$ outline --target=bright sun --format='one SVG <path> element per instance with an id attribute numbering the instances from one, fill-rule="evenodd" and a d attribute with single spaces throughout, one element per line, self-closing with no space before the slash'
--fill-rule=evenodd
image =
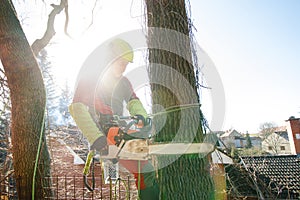
<path id="1" fill-rule="evenodd" d="M 85 58 L 88 51 L 86 47 L 79 42 L 78 41 L 67 38 L 68 39 L 59 40 L 49 48 L 49 54 L 51 57 L 52 64 L 53 68 L 53 73 L 54 73 L 57 80 L 57 84 L 60 86 L 65 86 L 66 82 L 67 81 L 70 87 L 73 87 L 77 76 L 81 66 Z"/>

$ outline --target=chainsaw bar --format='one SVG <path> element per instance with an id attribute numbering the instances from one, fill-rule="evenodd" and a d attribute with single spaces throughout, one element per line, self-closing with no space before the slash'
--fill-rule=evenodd
<path id="1" fill-rule="evenodd" d="M 148 144 L 148 140 L 140 139 L 135 139 L 133 140 L 129 140 L 122 144 L 118 147 L 114 145 L 109 145 L 108 147 L 109 151 L 108 155 L 101 156 L 101 158 L 106 159 L 112 159 L 119 158 L 117 159 L 136 160 L 148 160 L 151 155 L 170 155 L 193 154 L 208 154 L 214 151 L 214 145 L 210 143 L 166 143 L 152 144 Z"/>

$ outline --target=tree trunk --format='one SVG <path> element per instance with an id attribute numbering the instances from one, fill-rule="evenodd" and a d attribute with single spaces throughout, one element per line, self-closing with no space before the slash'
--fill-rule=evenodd
<path id="1" fill-rule="evenodd" d="M 184 0 L 146 0 L 147 11 L 149 58 L 149 75 L 152 93 L 153 113 L 161 113 L 154 116 L 153 122 L 156 128 L 155 142 L 203 142 L 203 131 L 201 123 L 201 114 L 199 98 L 196 85 L 196 78 L 194 70 L 190 36 L 190 23 L 187 14 Z M 210 166 L 206 155 L 190 154 L 192 155 L 164 156 L 157 157 L 158 167 L 158 179 L 160 187 L 160 199 L 202 199 L 204 200 L 214 199 L 214 188 L 213 181 L 210 175 Z M 150 27 L 159 27 L 154 29 Z M 166 113 L 165 115 L 160 112 Z"/>
<path id="2" fill-rule="evenodd" d="M 10 0 L 3 0 L 0 4 L 0 57 L 6 74 L 11 97 L 12 111 L 12 127 L 13 161 L 14 168 L 17 184 L 17 190 L 19 199 L 31 199 L 34 192 L 35 199 L 43 199 L 43 196 L 51 194 L 49 189 L 43 189 L 45 186 L 49 188 L 50 182 L 43 179 L 46 176 L 50 176 L 50 159 L 47 147 L 43 128 L 45 103 L 45 91 L 42 76 L 38 65 L 19 22 L 16 16 L 15 10 Z M 34 173 L 36 159 L 37 153 L 39 157 L 35 176 Z M 41 138 L 41 146 L 38 145 Z"/>

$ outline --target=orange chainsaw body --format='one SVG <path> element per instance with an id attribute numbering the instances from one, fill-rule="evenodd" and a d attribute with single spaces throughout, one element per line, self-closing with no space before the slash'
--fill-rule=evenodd
<path id="1" fill-rule="evenodd" d="M 115 137 L 119 135 L 119 129 L 121 128 L 117 127 L 111 127 L 108 132 L 107 137 L 107 144 L 110 145 L 116 145 Z M 132 133 L 137 132 L 137 130 L 131 130 L 131 129 L 127 131 L 127 134 L 131 134 Z"/>

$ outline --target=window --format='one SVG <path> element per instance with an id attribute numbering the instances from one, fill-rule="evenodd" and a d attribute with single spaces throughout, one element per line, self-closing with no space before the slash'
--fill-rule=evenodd
<path id="1" fill-rule="evenodd" d="M 296 133 L 295 136 L 296 134 L 296 139 L 300 139 L 300 133 Z"/>
<path id="2" fill-rule="evenodd" d="M 272 150 L 272 146 L 268 146 L 268 150 Z"/>
<path id="3" fill-rule="evenodd" d="M 285 146 L 280 146 L 280 150 L 285 150 Z"/>

